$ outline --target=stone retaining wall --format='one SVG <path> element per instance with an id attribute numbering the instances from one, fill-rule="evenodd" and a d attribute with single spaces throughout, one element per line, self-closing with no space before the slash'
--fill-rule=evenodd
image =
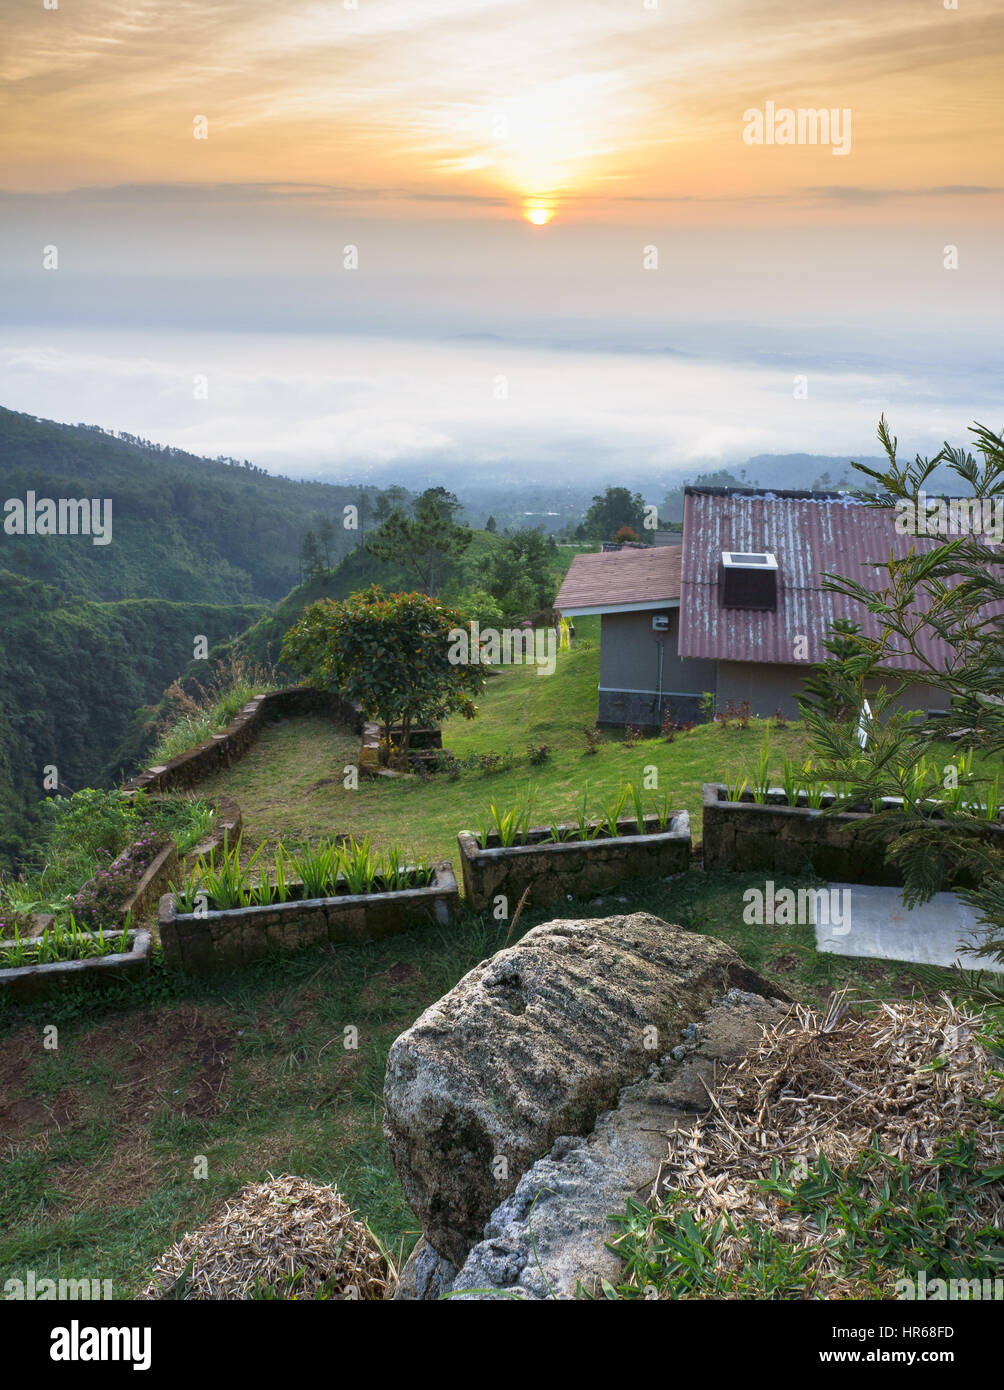
<path id="1" fill-rule="evenodd" d="M 297 686 L 258 695 L 248 702 L 225 730 L 164 764 L 151 767 L 123 784 L 124 792 L 143 790 L 153 793 L 190 789 L 222 768 L 228 767 L 251 747 L 265 723 L 279 718 L 309 715 L 328 716 L 361 732 L 362 720 L 358 706 L 330 692 L 307 686 Z"/>
<path id="2" fill-rule="evenodd" d="M 73 986 L 83 985 L 89 987 L 105 984 L 113 980 L 130 980 L 146 972 L 150 966 L 151 932 L 141 927 L 129 932 L 130 948 L 128 952 L 49 964 L 0 969 L 0 993 L 17 1002 L 31 1001 L 57 994 Z M 4 955 L 0 949 L 0 962 Z"/>
<path id="3" fill-rule="evenodd" d="M 903 884 L 900 872 L 885 861 L 885 849 L 894 836 L 890 833 L 877 840 L 865 830 L 875 820 L 871 812 L 842 812 L 833 814 L 803 806 L 790 807 L 779 793 L 765 804 L 746 799 L 738 802 L 725 800 L 726 788 L 720 784 L 703 784 L 703 852 L 705 869 L 740 872 L 766 870 L 796 874 L 808 870 L 833 881 L 895 886 Z M 1004 827 L 987 824 L 988 834 L 1001 835 Z"/>
<path id="4" fill-rule="evenodd" d="M 703 852 L 705 869 L 740 872 L 761 869 L 798 874 L 808 868 L 823 876 L 839 881 L 888 884 L 900 881 L 885 863 L 884 845 L 864 839 L 861 828 L 872 818 L 866 813 L 845 813 L 831 815 L 806 807 L 723 800 L 727 789 L 716 784 L 703 784 Z"/>
<path id="5" fill-rule="evenodd" d="M 157 854 L 144 871 L 134 888 L 117 911 L 116 918 L 119 931 L 129 919 L 134 923 L 153 911 L 170 884 L 177 881 L 180 875 L 180 861 L 174 841 L 169 841 Z M 235 844 L 241 830 L 242 816 L 239 806 L 233 798 L 222 796 L 214 800 L 216 815 L 212 832 L 192 850 L 193 857 L 207 857 L 228 843 Z M 36 918 L 37 928 L 32 934 L 39 935 L 53 923 L 52 915 Z M 112 862 L 111 869 L 130 856 L 134 846 L 130 846 Z"/>
<path id="6" fill-rule="evenodd" d="M 684 811 L 674 813 L 667 830 L 657 831 L 658 818 L 646 817 L 647 834 L 634 835 L 635 820 L 620 822 L 621 835 L 593 840 L 555 842 L 548 840 L 549 830 L 541 827 L 529 831 L 524 844 L 506 847 L 491 844 L 482 850 L 475 835 L 465 830 L 458 837 L 466 902 L 479 912 L 491 908 L 497 895 L 507 896 L 511 912 L 527 887 L 533 906 L 564 900 L 568 895 L 578 898 L 593 896 L 626 880 L 684 872 L 690 867 L 691 841 L 689 814 Z M 600 828 L 600 822 L 590 822 L 592 828 Z"/>
<path id="7" fill-rule="evenodd" d="M 459 909 L 459 892 L 450 862 L 436 863 L 433 885 L 394 892 L 336 896 L 255 907 L 210 911 L 202 916 L 177 913 L 173 893 L 165 894 L 160 900 L 159 929 L 165 964 L 196 974 L 244 966 L 274 953 L 333 943 L 355 943 L 381 939 L 418 926 L 451 921 Z"/>
<path id="8" fill-rule="evenodd" d="M 242 832 L 242 812 L 236 800 L 228 795 L 220 795 L 211 801 L 216 812 L 211 833 L 190 851 L 188 858 L 209 858 L 211 854 L 230 845 L 235 845 Z"/>
<path id="9" fill-rule="evenodd" d="M 179 861 L 176 847 L 173 841 L 161 849 L 147 868 L 133 891 L 120 907 L 119 916 L 123 924 L 128 916 L 136 922 L 151 911 L 169 884 L 178 877 Z"/>
<path id="10" fill-rule="evenodd" d="M 360 769 L 368 774 L 381 770 L 380 748 L 382 733 L 381 726 L 377 721 L 367 720 L 361 723 L 362 740 L 359 763 Z M 442 731 L 437 725 L 428 727 L 412 729 L 409 741 L 409 759 L 414 762 L 416 754 L 430 756 L 442 750 Z M 399 743 L 402 736 L 401 726 L 391 726 L 391 743 Z"/>

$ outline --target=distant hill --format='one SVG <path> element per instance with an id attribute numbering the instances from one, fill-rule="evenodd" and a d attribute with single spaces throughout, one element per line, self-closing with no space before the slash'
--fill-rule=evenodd
<path id="1" fill-rule="evenodd" d="M 845 456 L 827 456 L 800 453 L 796 454 L 764 454 L 750 457 L 744 466 L 748 478 L 757 480 L 742 485 L 798 490 L 836 491 L 841 489 L 856 490 L 864 488 L 868 480 L 854 468 Z M 886 467 L 887 459 L 876 456 L 859 456 L 855 461 L 871 467 Z"/>
<path id="2" fill-rule="evenodd" d="M 0 570 L 0 866 L 9 866 L 30 844 L 33 806 L 43 797 L 43 767 L 56 765 L 61 784 L 73 790 L 99 782 L 137 707 L 154 701 L 191 658 L 195 636 L 202 635 L 214 644 L 247 628 L 263 611 L 260 605 L 220 605 L 141 599 L 107 603 L 67 596 L 54 588 Z"/>
<path id="3" fill-rule="evenodd" d="M 228 604 L 278 600 L 300 580 L 299 554 L 303 536 L 323 517 L 333 522 L 336 559 L 357 543 L 358 534 L 343 527 L 343 507 L 377 495 L 373 489 L 273 476 L 244 462 L 202 459 L 182 451 L 108 433 L 96 427 L 59 424 L 0 408 L 0 504 L 33 491 L 38 498 L 112 498 L 113 541 L 98 547 L 85 537 L 11 536 L 0 527 L 0 568 L 94 599 L 109 600 L 143 597 Z"/>

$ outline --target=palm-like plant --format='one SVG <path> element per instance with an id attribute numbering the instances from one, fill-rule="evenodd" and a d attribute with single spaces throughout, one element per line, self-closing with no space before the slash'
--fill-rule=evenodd
<path id="1" fill-rule="evenodd" d="M 956 527 L 956 534 L 932 533 L 923 514 L 926 482 L 939 465 L 955 474 L 968 501 L 1004 508 L 1004 437 L 978 424 L 971 429 L 976 453 L 946 445 L 932 458 L 901 464 L 884 418 L 878 429 L 888 466 L 876 469 L 855 463 L 875 489 L 859 496 L 866 505 L 896 509 L 898 516 L 925 522 L 914 528 L 931 539 L 881 563 L 887 579 L 875 588 L 835 573 L 824 577 L 824 587 L 871 613 L 875 635 L 842 630 L 843 647 L 820 665 L 800 702 L 815 754 L 835 776 L 847 779 L 857 800 L 880 807 L 867 830 L 887 843 L 886 856 L 904 875 L 904 899 L 909 905 L 924 901 L 960 872 L 975 886 L 957 888 L 988 929 L 980 952 L 1004 961 L 1004 843 L 988 811 L 998 797 L 973 771 L 972 753 L 998 759 L 1004 751 L 1004 579 L 1000 552 L 986 537 Z M 936 693 L 931 705 L 945 708 L 937 736 L 958 739 L 968 751 L 958 763 L 952 784 L 935 788 L 925 762 L 933 735 L 921 720 L 893 706 L 916 683 Z M 856 718 L 866 694 L 874 712 L 865 749 L 857 743 Z M 938 818 L 931 817 L 936 796 Z"/>

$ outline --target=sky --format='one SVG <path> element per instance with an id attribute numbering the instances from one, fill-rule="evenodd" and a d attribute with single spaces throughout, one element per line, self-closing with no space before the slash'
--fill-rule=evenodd
<path id="1" fill-rule="evenodd" d="M 614 481 L 771 452 L 874 453 L 874 428 L 883 409 L 906 445 L 927 451 L 978 419 L 999 427 L 1004 187 L 1004 14 L 996 0 L 843 0 L 839 6 L 817 0 L 363 0 L 292 6 L 270 0 L 50 3 L 9 9 L 0 64 L 0 403 L 50 418 L 94 423 L 296 474 L 342 477 L 463 467 L 529 477 L 542 470 Z M 828 141 L 786 143 L 778 112 L 836 111 Z"/>

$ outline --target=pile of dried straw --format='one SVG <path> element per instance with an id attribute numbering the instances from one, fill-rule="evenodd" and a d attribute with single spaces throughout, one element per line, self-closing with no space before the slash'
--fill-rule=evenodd
<path id="1" fill-rule="evenodd" d="M 979 1042 L 984 1016 L 961 1011 L 946 998 L 936 1004 L 915 1000 L 882 1005 L 874 1012 L 854 1018 L 838 995 L 823 1015 L 798 1005 L 765 1034 L 758 1048 L 720 1074 L 708 1113 L 691 1129 L 674 1135 L 651 1197 L 655 1200 L 675 1189 L 686 1194 L 686 1209 L 710 1225 L 726 1213 L 738 1228 L 749 1218 L 799 1248 L 816 1247 L 814 1291 L 833 1297 L 860 1296 L 863 1291 L 838 1266 L 812 1220 L 785 1209 L 778 1199 L 755 1188 L 755 1181 L 770 1177 L 774 1159 L 783 1175 L 815 1162 L 821 1150 L 836 1171 L 850 1164 L 877 1139 L 881 1150 L 909 1166 L 912 1187 L 920 1191 L 938 1186 L 938 1172 L 924 1162 L 956 1131 L 975 1142 L 978 1167 L 999 1165 L 1004 1131 L 1000 1117 L 981 1102 L 1000 1098 L 1000 1083 L 991 1073 L 1001 1065 Z M 976 1221 L 1004 1230 L 1004 1184 L 992 1183 L 975 1190 Z M 718 1249 L 717 1266 L 721 1273 L 739 1269 L 749 1260 L 748 1242 L 740 1235 L 726 1235 Z"/>
<path id="2" fill-rule="evenodd" d="M 335 1187 L 314 1184 L 300 1178 L 285 1175 L 248 1187 L 226 1203 L 222 1212 L 169 1248 L 158 1261 L 142 1298 L 167 1298 L 240 1300 L 266 1288 L 280 1297 L 311 1299 L 323 1286 L 326 1297 L 383 1300 L 392 1294 L 397 1276 L 366 1226 L 355 1218 Z"/>

